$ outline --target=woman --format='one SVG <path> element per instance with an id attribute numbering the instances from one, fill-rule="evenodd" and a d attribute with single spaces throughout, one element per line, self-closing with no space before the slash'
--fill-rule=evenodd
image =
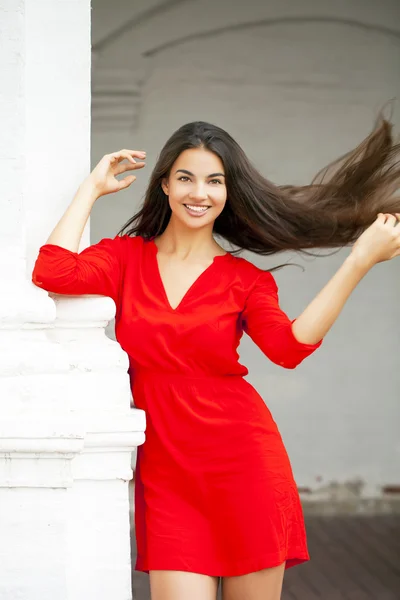
<path id="1" fill-rule="evenodd" d="M 116 338 L 129 356 L 132 393 L 137 407 L 147 411 L 146 443 L 138 449 L 135 497 L 135 512 L 138 553 L 136 569 L 149 572 L 152 600 L 214 600 L 221 577 L 224 600 L 279 600 L 285 569 L 309 559 L 301 506 L 290 463 L 277 427 L 264 401 L 244 378 L 248 370 L 238 362 L 237 347 L 244 330 L 273 362 L 292 369 L 319 347 L 351 293 L 373 265 L 400 255 L 399 198 L 392 197 L 399 184 L 399 171 L 395 164 L 399 146 L 393 146 L 390 126 L 384 119 L 358 148 L 322 172 L 310 187 L 276 187 L 261 176 L 250 163 L 241 148 L 224 130 L 203 122 L 188 123 L 173 134 L 163 149 L 151 177 L 143 206 L 114 239 L 105 239 L 77 254 L 81 236 L 93 205 L 99 197 L 129 187 L 135 179 L 131 174 L 118 182 L 116 175 L 144 167 L 145 152 L 123 150 L 104 156 L 79 189 L 74 200 L 38 254 L 32 282 L 49 291 L 62 294 L 100 294 L 112 297 L 116 304 Z M 294 322 L 279 308 L 277 287 L 272 274 L 225 250 L 214 240 L 215 233 L 237 247 L 261 254 L 326 247 L 335 248 L 354 242 L 351 252 L 332 279 Z"/>

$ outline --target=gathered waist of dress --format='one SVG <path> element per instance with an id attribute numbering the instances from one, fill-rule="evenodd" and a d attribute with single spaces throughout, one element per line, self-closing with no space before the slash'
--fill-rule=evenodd
<path id="1" fill-rule="evenodd" d="M 135 379 L 144 377 L 148 378 L 174 380 L 178 379 L 202 381 L 209 380 L 221 380 L 227 382 L 236 379 L 242 379 L 247 373 L 239 374 L 214 374 L 205 372 L 171 371 L 160 369 L 141 367 L 134 368 L 130 371 L 130 375 Z"/>

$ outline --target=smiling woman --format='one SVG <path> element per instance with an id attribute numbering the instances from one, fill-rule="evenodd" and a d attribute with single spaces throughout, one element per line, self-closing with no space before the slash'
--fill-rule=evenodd
<path id="1" fill-rule="evenodd" d="M 222 129 L 200 121 L 183 126 L 167 142 L 151 176 L 143 207 L 114 239 L 105 239 L 77 254 L 77 246 L 93 202 L 102 195 L 128 187 L 134 179 L 133 175 L 119 181 L 114 177 L 126 171 L 144 167 L 144 154 L 127 149 L 102 158 L 41 250 L 33 274 L 34 284 L 54 292 L 66 294 L 101 294 L 113 297 L 116 305 L 116 338 L 129 357 L 129 373 L 135 405 L 146 412 L 146 442 L 138 448 L 135 485 L 135 516 L 138 553 L 136 569 L 150 573 L 152 600 L 215 600 L 218 577 L 223 578 L 223 599 L 279 600 L 284 570 L 309 560 L 302 509 L 289 458 L 277 426 L 265 402 L 245 378 L 249 370 L 240 363 L 237 349 L 244 331 L 273 363 L 292 370 L 319 347 L 355 287 L 373 265 L 400 255 L 400 216 L 388 212 L 400 212 L 400 199 L 393 194 L 399 186 L 398 146 L 393 146 L 388 123 L 384 122 L 355 150 L 337 164 L 325 182 L 303 187 L 276 187 L 254 169 L 237 143 Z M 361 231 L 352 251 L 338 271 L 298 318 L 292 321 L 280 307 L 274 275 L 225 250 L 214 239 L 216 233 L 238 247 L 268 254 L 289 248 L 297 250 L 335 246 L 353 241 Z"/>

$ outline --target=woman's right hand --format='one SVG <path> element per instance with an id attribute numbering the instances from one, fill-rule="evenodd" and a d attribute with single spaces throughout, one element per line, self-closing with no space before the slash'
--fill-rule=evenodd
<path id="1" fill-rule="evenodd" d="M 117 152 L 104 155 L 88 177 L 87 180 L 94 188 L 98 197 L 119 191 L 127 188 L 135 181 L 136 177 L 131 175 L 119 180 L 115 176 L 128 171 L 144 168 L 145 164 L 146 152 L 124 149 Z M 128 162 L 122 162 L 127 158 Z M 139 159 L 138 163 L 134 157 Z"/>

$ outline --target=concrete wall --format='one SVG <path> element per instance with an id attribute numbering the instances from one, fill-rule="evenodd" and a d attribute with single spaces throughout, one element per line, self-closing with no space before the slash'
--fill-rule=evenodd
<path id="1" fill-rule="evenodd" d="M 108 13 L 104 2 L 93 2 L 93 166 L 104 153 L 123 148 L 146 148 L 148 155 L 148 169 L 128 191 L 98 200 L 91 223 L 92 242 L 116 233 L 139 205 L 158 152 L 170 134 L 183 123 L 199 119 L 211 121 L 230 131 L 262 172 L 275 183 L 305 183 L 325 164 L 356 145 L 370 130 L 379 108 L 400 92 L 400 5 L 394 1 L 372 2 L 280 2 L 212 3 L 201 0 L 188 2 L 119 3 Z M 289 451 L 298 485 L 329 496 L 334 482 L 345 485 L 345 494 L 379 495 L 381 486 L 400 484 L 398 464 L 400 453 L 398 438 L 400 377 L 397 329 L 395 325 L 400 287 L 399 260 L 377 266 L 359 285 L 319 352 L 292 373 L 270 364 L 248 338 L 241 345 L 241 358 L 250 367 L 250 380 L 258 388 L 276 418 Z M 282 307 L 293 317 L 299 314 L 338 268 L 349 250 L 344 250 L 328 258 L 306 259 L 292 256 L 306 271 L 289 267 L 277 273 Z M 282 260 L 251 257 L 254 262 L 266 267 Z"/>

